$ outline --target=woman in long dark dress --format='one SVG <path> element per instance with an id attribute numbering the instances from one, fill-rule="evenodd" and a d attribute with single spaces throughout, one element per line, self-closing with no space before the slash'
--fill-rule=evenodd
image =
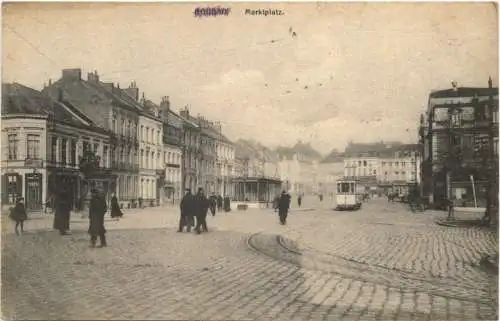
<path id="1" fill-rule="evenodd" d="M 27 220 L 27 215 L 24 203 L 24 199 L 21 197 L 17 199 L 16 204 L 14 208 L 13 207 L 10 214 L 10 218 L 16 222 L 15 229 L 15 231 L 16 235 L 20 235 L 20 234 L 18 230 L 19 225 L 21 229 L 21 234 L 24 233 L 24 221 Z"/>
<path id="2" fill-rule="evenodd" d="M 70 215 L 71 205 L 68 193 L 65 191 L 61 191 L 58 195 L 55 200 L 55 212 L 54 219 L 53 228 L 59 231 L 61 235 L 66 235 L 69 229 L 70 225 Z"/>
<path id="3" fill-rule="evenodd" d="M 117 198 L 115 194 L 113 194 L 111 201 L 111 217 L 117 219 L 115 220 L 119 220 L 123 215 L 123 213 L 120 208 Z"/>

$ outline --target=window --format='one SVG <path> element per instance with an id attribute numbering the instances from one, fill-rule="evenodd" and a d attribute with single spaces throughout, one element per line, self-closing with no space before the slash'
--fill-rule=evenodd
<path id="1" fill-rule="evenodd" d="M 456 110 L 452 112 L 451 117 L 451 125 L 454 127 L 460 127 L 462 123 L 462 115 L 460 111 Z"/>
<path id="2" fill-rule="evenodd" d="M 141 141 L 144 141 L 144 127 L 145 126 L 141 125 L 141 129 L 140 136 Z"/>
<path id="3" fill-rule="evenodd" d="M 144 163 L 145 168 L 148 168 L 149 162 L 149 151 L 146 151 L 146 155 L 145 164 Z"/>
<path id="4" fill-rule="evenodd" d="M 112 116 L 112 129 L 113 133 L 116 133 L 117 132 L 116 119 L 116 113 L 113 113 Z"/>
<path id="5" fill-rule="evenodd" d="M 351 183 L 339 183 L 338 186 L 338 193 L 350 193 L 351 191 L 351 185 L 354 185 Z"/>
<path id="6" fill-rule="evenodd" d="M 17 160 L 17 156 L 18 142 L 17 134 L 9 134 L 8 137 L 8 159 L 11 160 Z"/>
<path id="7" fill-rule="evenodd" d="M 90 151 L 90 143 L 85 141 L 83 143 L 83 152 L 84 154 L 89 151 Z"/>
<path id="8" fill-rule="evenodd" d="M 64 139 L 61 140 L 61 158 L 60 162 L 65 165 L 66 163 L 67 165 L 67 146 L 68 140 L 64 138 Z"/>
<path id="9" fill-rule="evenodd" d="M 40 135 L 32 134 L 28 134 L 27 137 L 27 158 L 30 159 L 39 159 L 40 157 Z"/>
<path id="10" fill-rule="evenodd" d="M 365 161 L 367 160 L 363 161 L 363 166 L 365 166 L 366 168 L 367 164 L 367 161 Z"/>
<path id="11" fill-rule="evenodd" d="M 98 143 L 94 143 L 93 147 L 93 151 L 94 153 L 98 153 L 99 144 Z"/>
<path id="12" fill-rule="evenodd" d="M 130 119 L 128 122 L 127 129 L 127 133 L 129 137 L 133 136 L 132 129 L 132 125 Z"/>
<path id="13" fill-rule="evenodd" d="M 103 153 L 102 157 L 103 163 L 103 167 L 109 167 L 107 166 L 108 156 L 108 146 L 104 146 L 103 149 Z"/>
<path id="14" fill-rule="evenodd" d="M 141 149 L 140 154 L 140 167 L 143 168 L 144 168 L 144 150 Z"/>
<path id="15" fill-rule="evenodd" d="M 125 121 L 123 118 L 121 121 L 121 133 L 124 137 L 126 134 L 126 128 Z"/>
<path id="16" fill-rule="evenodd" d="M 72 139 L 71 141 L 70 139 L 70 156 L 69 163 L 73 165 L 76 163 L 76 154 L 77 148 L 76 141 Z"/>

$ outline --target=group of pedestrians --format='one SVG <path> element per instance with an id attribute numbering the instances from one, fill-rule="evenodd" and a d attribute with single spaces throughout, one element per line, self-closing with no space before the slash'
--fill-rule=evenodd
<path id="1" fill-rule="evenodd" d="M 189 233 L 194 226 L 195 233 L 200 234 L 203 232 L 208 232 L 206 219 L 208 214 L 208 210 L 210 209 L 213 217 L 214 215 L 215 217 L 216 209 L 222 210 L 223 200 L 221 196 L 215 196 L 215 194 L 207 198 L 203 189 L 200 187 L 196 195 L 192 195 L 191 189 L 186 189 L 186 193 L 182 199 L 180 205 L 180 219 L 178 232 L 183 232 L 185 227 Z M 195 224 L 195 217 L 196 219 L 196 227 Z"/>
<path id="2" fill-rule="evenodd" d="M 106 231 L 104 224 L 104 218 L 107 211 L 106 197 L 98 189 L 92 189 L 89 207 L 89 224 L 88 233 L 90 236 L 90 246 L 94 248 L 99 237 L 100 241 L 100 247 L 106 247 L 107 243 L 105 235 Z M 70 228 L 70 215 L 72 208 L 72 199 L 70 193 L 64 190 L 58 193 L 57 197 L 53 197 L 52 205 L 55 210 L 53 225 L 54 229 L 59 231 L 59 235 L 67 235 Z M 12 208 L 9 217 L 16 222 L 15 227 L 15 232 L 17 236 L 24 232 L 24 221 L 28 219 L 23 197 L 19 197 L 14 208 Z M 120 208 L 117 199 L 114 194 L 111 200 L 111 216 L 118 219 L 124 215 Z"/>

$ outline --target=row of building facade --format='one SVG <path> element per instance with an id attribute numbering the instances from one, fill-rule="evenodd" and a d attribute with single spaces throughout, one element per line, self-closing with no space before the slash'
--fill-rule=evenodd
<path id="1" fill-rule="evenodd" d="M 102 82 L 97 72 L 88 73 L 85 80 L 80 69 L 64 69 L 59 81 L 47 83 L 41 92 L 19 84 L 2 84 L 2 205 L 12 205 L 17 196 L 23 196 L 30 210 L 41 209 L 52 201 L 60 190 L 68 190 L 75 208 L 83 207 L 91 187 L 99 185 L 109 197 L 114 193 L 124 208 L 156 205 L 166 202 L 174 202 L 182 197 L 184 188 L 204 187 L 208 192 L 231 196 L 234 189 L 229 186 L 230 177 L 234 174 L 234 148 L 232 142 L 223 135 L 221 125 L 199 116 L 193 117 L 186 106 L 177 113 L 171 109 L 169 96 L 163 97 L 158 105 L 140 94 L 135 81 L 126 88 L 120 88 L 119 84 Z M 80 162 L 89 152 L 98 156 L 99 165 L 90 178 L 82 177 Z"/>

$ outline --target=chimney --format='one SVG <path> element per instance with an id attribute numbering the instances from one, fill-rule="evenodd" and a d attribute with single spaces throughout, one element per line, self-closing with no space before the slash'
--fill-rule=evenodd
<path id="1" fill-rule="evenodd" d="M 161 110 L 166 112 L 167 111 L 170 109 L 170 105 L 169 96 L 163 96 L 161 100 L 160 107 Z"/>
<path id="2" fill-rule="evenodd" d="M 124 92 L 136 101 L 140 100 L 139 99 L 139 89 L 138 89 L 135 81 L 132 81 L 128 88 L 123 89 Z"/>
<path id="3" fill-rule="evenodd" d="M 64 100 L 64 93 L 62 89 L 63 88 L 58 88 L 58 100 L 59 102 L 63 102 Z"/>
<path id="4" fill-rule="evenodd" d="M 492 88 L 492 79 L 490 75 L 488 82 L 488 88 Z"/>
<path id="5" fill-rule="evenodd" d="M 73 69 L 63 69 L 62 72 L 62 78 L 66 80 L 70 80 L 74 81 L 81 80 L 81 69 L 77 68 Z"/>
<path id="6" fill-rule="evenodd" d="M 97 72 L 98 71 L 95 71 L 92 73 L 93 72 L 87 73 L 87 78 L 88 82 L 97 83 L 99 83 L 99 76 Z"/>

